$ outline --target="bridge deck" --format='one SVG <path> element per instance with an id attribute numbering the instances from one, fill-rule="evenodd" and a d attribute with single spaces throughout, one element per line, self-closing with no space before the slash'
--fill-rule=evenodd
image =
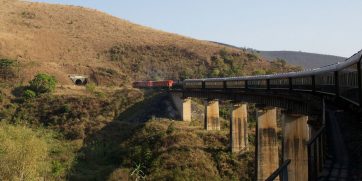
<path id="1" fill-rule="evenodd" d="M 322 172 L 319 176 L 319 180 L 323 181 L 328 180 L 333 180 L 358 181 L 362 180 L 362 168 L 361 147 L 359 146 L 362 142 L 362 134 L 359 133 L 362 128 L 362 124 L 354 124 L 360 122 L 359 118 L 348 112 L 341 111 L 334 108 L 334 110 L 329 110 L 328 113 L 330 119 L 329 127 L 330 140 L 329 154 L 328 158 L 325 163 L 324 168 Z M 355 142 L 359 142 L 359 144 Z"/>

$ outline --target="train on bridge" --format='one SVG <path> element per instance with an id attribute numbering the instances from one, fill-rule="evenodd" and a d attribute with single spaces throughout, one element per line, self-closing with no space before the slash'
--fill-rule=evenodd
<path id="1" fill-rule="evenodd" d="M 195 91 L 220 90 L 274 90 L 300 91 L 318 93 L 340 97 L 351 103 L 358 105 L 361 105 L 362 101 L 362 79 L 361 77 L 362 73 L 361 66 L 362 50 L 351 57 L 342 62 L 318 68 L 296 72 L 281 73 L 266 75 L 248 76 L 236 77 L 216 78 L 194 79 L 187 79 L 183 81 L 175 81 L 171 80 L 161 81 L 144 81 L 134 82 L 133 86 L 137 88 L 169 88 L 167 89 L 180 88 L 183 90 Z"/>
<path id="2" fill-rule="evenodd" d="M 171 88 L 175 86 L 175 83 L 178 81 L 168 80 L 165 80 L 161 81 L 139 81 L 133 82 L 133 87 L 136 88 Z"/>

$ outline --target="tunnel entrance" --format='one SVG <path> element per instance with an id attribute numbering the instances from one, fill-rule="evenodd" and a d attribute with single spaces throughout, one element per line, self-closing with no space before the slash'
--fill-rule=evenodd
<path id="1" fill-rule="evenodd" d="M 82 85 L 86 85 L 88 82 L 88 76 L 84 75 L 71 74 L 70 76 L 69 74 L 69 78 L 71 79 L 74 84 L 79 86 Z"/>
<path id="2" fill-rule="evenodd" d="M 78 79 L 75 81 L 76 86 L 77 85 L 83 85 L 84 84 L 82 80 Z"/>

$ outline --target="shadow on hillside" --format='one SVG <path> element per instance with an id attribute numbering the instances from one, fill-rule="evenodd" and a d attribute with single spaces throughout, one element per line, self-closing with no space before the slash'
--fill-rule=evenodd
<path id="1" fill-rule="evenodd" d="M 115 119 L 100 130 L 93 134 L 88 136 L 84 141 L 84 145 L 77 154 L 77 160 L 75 164 L 71 169 L 71 172 L 68 176 L 67 180 L 108 180 L 113 172 L 117 170 L 117 180 L 128 180 L 130 170 L 119 170 L 122 166 L 123 161 L 121 157 L 127 154 L 127 150 L 122 148 L 133 135 L 144 127 L 144 122 L 145 122 L 153 117 L 168 118 L 168 114 L 170 105 L 169 97 L 166 95 L 159 94 L 136 104 L 119 114 Z M 134 165 L 126 165 L 128 168 Z"/>
<path id="2" fill-rule="evenodd" d="M 169 95 L 165 94 L 159 94 L 157 95 L 152 97 L 144 100 L 144 101 L 134 104 L 133 106 L 119 114 L 116 119 L 121 121 L 128 122 L 145 122 L 154 117 L 163 118 L 179 118 L 179 115 L 177 114 L 173 104 L 171 100 L 170 99 Z"/>

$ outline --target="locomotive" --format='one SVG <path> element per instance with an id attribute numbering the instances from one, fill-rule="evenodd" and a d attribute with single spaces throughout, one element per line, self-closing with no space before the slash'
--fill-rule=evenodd
<path id="1" fill-rule="evenodd" d="M 133 87 L 136 88 L 166 88 L 170 89 L 172 86 L 173 88 L 173 86 L 175 82 L 172 80 L 166 80 L 162 81 L 139 81 L 133 82 Z"/>

